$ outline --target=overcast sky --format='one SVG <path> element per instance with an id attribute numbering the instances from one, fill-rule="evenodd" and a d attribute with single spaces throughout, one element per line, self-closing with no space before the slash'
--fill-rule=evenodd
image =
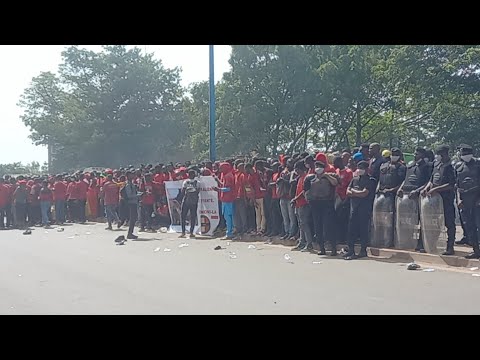
<path id="1" fill-rule="evenodd" d="M 32 161 L 38 161 L 42 163 L 47 160 L 47 152 L 46 147 L 33 145 L 29 137 L 29 132 L 20 119 L 22 111 L 17 105 L 19 99 L 25 88 L 29 86 L 31 79 L 36 76 L 42 71 L 49 71 L 56 72 L 61 60 L 61 52 L 67 46 L 61 45 L 0 45 L 0 142 L 1 146 L 0 157 L 0 163 L 6 163 L 19 162 L 28 163 Z M 156 57 L 162 60 L 164 65 L 169 68 L 177 66 L 182 67 L 182 83 L 186 86 L 191 83 L 208 79 L 208 45 L 138 45 L 144 51 L 146 46 L 147 52 L 154 52 Z M 229 70 L 228 60 L 231 52 L 230 45 L 216 45 L 215 50 L 215 80 L 218 81 L 224 73 Z M 81 45 L 81 47 L 93 50 L 101 50 L 99 45 Z"/>

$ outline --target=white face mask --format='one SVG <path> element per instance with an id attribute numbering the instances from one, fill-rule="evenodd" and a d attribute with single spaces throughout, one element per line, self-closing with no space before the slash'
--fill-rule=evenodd
<path id="1" fill-rule="evenodd" d="M 358 169 L 357 172 L 359 176 L 361 176 L 365 174 L 365 169 Z"/>
<path id="2" fill-rule="evenodd" d="M 440 162 L 442 160 L 442 156 L 437 154 L 436 156 L 435 154 L 435 160 Z"/>
<path id="3" fill-rule="evenodd" d="M 461 156 L 461 158 L 464 162 L 468 162 L 472 160 L 473 156 L 473 154 L 467 154 L 469 155 L 465 155 Z"/>
<path id="4" fill-rule="evenodd" d="M 324 168 L 316 168 L 315 171 L 316 174 L 319 175 L 323 174 L 324 170 Z"/>
<path id="5" fill-rule="evenodd" d="M 391 161 L 394 162 L 398 162 L 400 158 L 400 156 L 391 156 Z"/>

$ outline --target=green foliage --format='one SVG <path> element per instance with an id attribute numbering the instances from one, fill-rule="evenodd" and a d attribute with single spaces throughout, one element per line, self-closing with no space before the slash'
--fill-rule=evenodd
<path id="1" fill-rule="evenodd" d="M 380 142 L 383 147 L 398 146 L 411 153 L 416 145 L 431 146 L 443 142 L 454 146 L 465 142 L 480 148 L 480 58 L 480 46 L 453 45 L 233 45 L 230 61 L 231 68 L 216 86 L 217 153 L 220 158 L 257 152 L 266 155 L 297 152 L 312 147 L 330 151 L 358 145 L 363 142 Z M 118 166 L 123 164 L 175 159 L 191 150 L 196 161 L 208 158 L 209 114 L 209 82 L 192 83 L 188 90 L 180 87 L 180 73 L 178 69 L 167 69 L 150 55 L 142 55 L 137 47 L 128 51 L 124 46 L 107 46 L 99 53 L 72 47 L 65 50 L 58 74 L 41 73 L 24 92 L 20 104 L 25 110 L 22 120 L 32 131 L 31 137 L 36 144 L 51 144 L 54 168 L 69 169 L 80 166 Z"/>

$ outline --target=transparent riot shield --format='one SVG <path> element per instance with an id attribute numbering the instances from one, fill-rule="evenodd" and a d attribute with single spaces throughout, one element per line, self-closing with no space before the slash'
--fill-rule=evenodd
<path id="1" fill-rule="evenodd" d="M 394 196 L 386 196 L 383 194 L 377 194 L 374 201 L 373 209 L 372 224 L 373 226 L 370 246 L 380 248 L 393 247 L 394 224 L 394 220 L 393 216 L 394 212 Z"/>
<path id="2" fill-rule="evenodd" d="M 427 253 L 437 254 L 439 251 L 439 247 L 444 245 L 445 237 L 445 227 L 443 201 L 442 198 L 438 193 L 433 195 L 420 198 L 420 217 L 422 236 L 424 248 Z"/>
<path id="3" fill-rule="evenodd" d="M 419 203 L 418 198 L 409 199 L 408 194 L 404 193 L 403 197 L 397 197 L 396 202 L 396 219 L 395 223 L 396 231 L 394 241 L 395 248 L 407 250 L 412 250 L 416 248 L 419 236 Z"/>

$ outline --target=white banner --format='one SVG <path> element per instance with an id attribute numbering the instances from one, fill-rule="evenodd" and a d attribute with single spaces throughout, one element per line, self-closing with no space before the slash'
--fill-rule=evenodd
<path id="1" fill-rule="evenodd" d="M 212 236 L 219 223 L 218 200 L 218 193 L 212 189 L 218 185 L 212 176 L 200 176 L 199 179 L 200 191 L 199 202 L 197 210 L 197 224 L 194 231 L 197 234 L 208 235 Z M 184 180 L 179 180 L 177 181 L 166 181 L 165 184 L 167 197 L 171 220 L 171 224 L 169 232 L 174 232 L 181 233 L 181 203 L 177 200 L 181 190 Z M 186 231 L 188 231 L 190 226 L 187 215 L 187 220 Z"/>

